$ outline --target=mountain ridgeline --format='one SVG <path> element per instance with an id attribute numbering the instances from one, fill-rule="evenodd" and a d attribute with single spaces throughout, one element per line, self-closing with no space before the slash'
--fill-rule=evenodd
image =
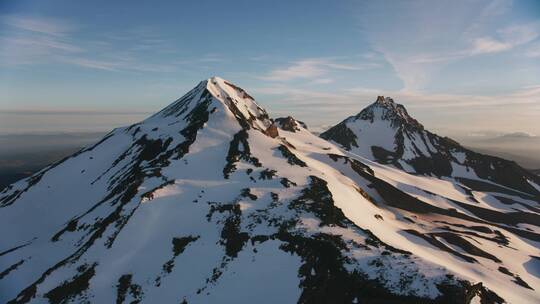
<path id="1" fill-rule="evenodd" d="M 113 130 L 100 141 L 4 189 L 0 194 L 0 226 L 3 232 L 0 247 L 0 302 L 5 303 L 449 303 L 538 303 L 540 299 L 540 214 L 538 177 L 505 160 L 472 152 L 450 140 L 426 131 L 419 122 L 410 117 L 404 107 L 382 97 L 359 114 L 349 118 L 318 137 L 310 132 L 305 124 L 291 117 L 273 119 L 244 89 L 215 76 L 204 81 L 170 105 L 140 123 Z"/>
<path id="2" fill-rule="evenodd" d="M 348 151 L 352 152 L 383 164 L 390 164 L 407 172 L 415 174 L 431 175 L 439 177 L 456 177 L 470 187 L 485 191 L 493 187 L 488 184 L 470 179 L 483 179 L 539 197 L 540 191 L 531 183 L 540 184 L 539 178 L 514 162 L 492 156 L 477 153 L 463 147 L 455 141 L 447 137 L 441 137 L 427 130 L 416 120 L 409 115 L 403 105 L 395 103 L 391 98 L 379 96 L 375 102 L 364 109 L 356 115 L 348 118 L 321 134 L 322 138 L 335 142 Z M 385 134 L 380 138 L 379 134 Z"/>

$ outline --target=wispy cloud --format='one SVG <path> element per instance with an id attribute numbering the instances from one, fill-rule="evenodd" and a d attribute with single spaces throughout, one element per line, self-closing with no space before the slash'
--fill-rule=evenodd
<path id="1" fill-rule="evenodd" d="M 261 77 L 262 79 L 276 81 L 286 81 L 294 79 L 303 78 L 311 78 L 318 77 L 324 74 L 325 70 L 320 61 L 312 60 L 303 60 L 292 63 L 289 67 L 276 69 L 272 71 L 266 75 Z"/>
<path id="2" fill-rule="evenodd" d="M 16 16 L 4 16 L 3 23 L 11 30 L 5 30 L 0 37 L 0 65 L 13 65 L 41 63 L 54 61 L 55 56 L 71 55 L 82 52 L 83 48 L 72 41 L 69 36 L 75 27 L 65 22 L 56 19 L 24 16 L 14 15 Z"/>
<path id="3" fill-rule="evenodd" d="M 403 82 L 405 90 L 425 90 L 429 85 L 432 77 L 448 65 L 469 57 L 506 52 L 535 41 L 540 36 L 540 23 L 536 22 L 529 23 L 503 22 L 503 17 L 511 11 L 512 1 L 500 0 L 481 0 L 474 2 L 424 2 L 418 1 L 393 3 L 383 1 L 362 7 L 360 22 L 363 32 L 374 50 L 379 51 L 393 67 L 397 75 Z M 392 22 L 380 22 L 383 17 Z M 529 53 L 533 57 L 535 53 L 532 49 Z"/>
<path id="4" fill-rule="evenodd" d="M 31 48 L 35 50 L 43 50 L 45 54 L 49 50 L 71 52 L 78 52 L 83 50 L 80 47 L 70 43 L 65 42 L 49 37 L 8 37 L 2 39 L 5 43 L 12 46 L 19 50 L 23 50 L 26 48 Z"/>
<path id="5" fill-rule="evenodd" d="M 73 57 L 68 56 L 58 57 L 58 61 L 86 68 L 108 71 L 127 71 L 150 72 L 170 72 L 175 70 L 175 66 L 168 64 L 147 63 L 128 58 L 114 60 L 94 59 L 77 56 Z"/>
<path id="6" fill-rule="evenodd" d="M 314 79 L 312 82 L 312 84 L 329 84 L 334 82 L 334 79 L 328 78 L 317 78 L 319 79 Z"/>
<path id="7" fill-rule="evenodd" d="M 39 17 L 34 17 L 15 15 L 9 15 L 7 16 L 3 16 L 3 23 L 9 26 L 22 30 L 39 33 L 55 36 L 64 36 L 73 31 L 74 27 L 70 24 L 56 19 Z"/>
<path id="8" fill-rule="evenodd" d="M 324 59 L 310 58 L 291 62 L 288 66 L 275 69 L 260 77 L 262 79 L 272 81 L 287 81 L 299 79 L 314 79 L 326 75 L 334 70 L 341 70 L 354 71 L 372 68 L 379 66 L 375 63 L 353 64 L 340 63 L 330 59 Z"/>
<path id="9" fill-rule="evenodd" d="M 105 61 L 101 60 L 96 60 L 77 57 L 61 57 L 60 60 L 64 62 L 88 68 L 95 69 L 110 71 L 117 71 L 120 65 L 118 62 Z"/>
<path id="10" fill-rule="evenodd" d="M 471 49 L 470 54 L 474 55 L 478 54 L 491 53 L 503 51 L 510 49 L 512 46 L 511 44 L 507 43 L 494 39 L 490 37 L 481 37 L 474 40 L 473 48 Z"/>
<path id="11" fill-rule="evenodd" d="M 99 39 L 81 40 L 77 38 L 78 27 L 63 20 L 48 18 L 24 16 L 18 15 L 14 16 L 6 16 L 1 22 L 9 28 L 0 34 L 0 66 L 11 66 L 52 63 L 76 66 L 82 68 L 113 72 L 125 71 L 146 72 L 170 72 L 175 70 L 178 65 L 186 64 L 196 61 L 184 60 L 184 63 L 176 62 L 161 63 L 158 56 L 154 56 L 150 62 L 144 55 L 149 52 L 161 53 L 171 49 L 166 40 L 160 37 L 155 31 L 145 28 L 126 31 L 121 30 L 117 33 L 106 33 Z M 218 54 L 205 54 L 195 62 L 218 62 L 222 59 Z"/>
<path id="12" fill-rule="evenodd" d="M 473 42 L 473 46 L 467 54 L 474 55 L 506 51 L 516 47 L 531 42 L 540 36 L 540 26 L 536 23 L 532 23 L 530 24 L 509 26 L 498 31 L 498 38 L 490 37 L 489 36 L 476 38 Z"/>
<path id="13" fill-rule="evenodd" d="M 51 37 L 42 37 L 36 36 L 32 37 L 24 36 L 5 36 L 0 38 L 0 65 L 9 66 L 45 63 L 54 61 L 54 57 L 70 54 L 74 54 L 83 51 L 82 47 Z"/>

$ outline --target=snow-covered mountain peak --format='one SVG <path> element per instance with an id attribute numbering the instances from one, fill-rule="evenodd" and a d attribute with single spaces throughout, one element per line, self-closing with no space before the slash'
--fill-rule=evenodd
<path id="1" fill-rule="evenodd" d="M 241 128 L 246 129 L 256 129 L 272 137 L 277 137 L 277 129 L 266 111 L 256 103 L 253 97 L 240 87 L 230 82 L 219 77 L 215 76 L 201 82 L 186 94 L 146 120 L 147 123 L 160 124 L 166 123 L 168 125 L 174 124 L 179 118 L 199 120 L 206 122 L 214 116 L 218 119 L 225 119 L 224 124 L 229 123 L 226 121 L 237 121 Z"/>
<path id="2" fill-rule="evenodd" d="M 358 120 L 356 119 L 368 120 L 372 122 L 375 120 L 382 120 L 391 121 L 392 127 L 397 128 L 403 125 L 415 129 L 422 130 L 423 126 L 415 119 L 410 116 L 404 106 L 395 102 L 391 97 L 378 96 L 376 101 L 367 107 L 363 109 L 360 113 L 353 117 L 349 118 L 349 120 Z"/>
<path id="3" fill-rule="evenodd" d="M 321 134 L 322 138 L 332 141 L 355 154 L 383 164 L 390 164 L 409 173 L 470 179 L 485 179 L 536 196 L 540 193 L 535 187 L 530 185 L 529 181 L 538 181 L 534 175 L 510 161 L 474 152 L 463 147 L 452 139 L 440 136 L 427 130 L 415 119 L 410 116 L 404 106 L 394 102 L 391 98 L 379 96 L 376 101 L 364 109 L 357 115 L 348 118 Z"/>
<path id="4" fill-rule="evenodd" d="M 424 127 L 415 119 L 410 116 L 404 106 L 395 102 L 391 97 L 378 96 L 375 102 L 366 107 L 356 115 L 347 118 L 333 127 L 322 133 L 321 137 L 328 140 L 332 140 L 348 150 L 359 148 L 365 150 L 359 154 L 372 159 L 375 158 L 369 146 L 362 148 L 362 144 L 357 139 L 361 139 L 367 142 L 374 142 L 376 146 L 383 147 L 388 150 L 393 150 L 395 145 L 396 134 L 405 131 L 415 133 L 420 133 L 424 131 Z M 361 134 L 363 138 L 358 137 Z"/>

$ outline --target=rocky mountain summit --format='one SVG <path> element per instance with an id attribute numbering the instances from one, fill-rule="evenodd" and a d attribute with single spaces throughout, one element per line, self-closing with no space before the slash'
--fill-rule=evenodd
<path id="1" fill-rule="evenodd" d="M 540 195 L 540 189 L 534 185 L 540 184 L 540 179 L 532 173 L 513 162 L 497 157 L 481 154 L 465 148 L 455 141 L 447 137 L 441 137 L 427 130 L 415 119 L 410 116 L 404 106 L 396 103 L 389 97 L 379 96 L 375 102 L 364 109 L 356 115 L 348 118 L 321 134 L 321 137 L 334 142 L 346 150 L 382 164 L 388 164 L 412 174 L 430 175 L 437 177 L 453 177 L 458 179 L 469 187 L 483 191 L 492 187 L 491 182 L 518 190 L 538 199 Z M 486 180 L 487 184 L 477 180 Z"/>

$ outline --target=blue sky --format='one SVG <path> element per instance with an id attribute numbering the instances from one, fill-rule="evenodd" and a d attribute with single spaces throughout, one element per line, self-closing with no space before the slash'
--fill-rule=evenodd
<path id="1" fill-rule="evenodd" d="M 540 135 L 540 1 L 479 0 L 459 1 L 117 1 L 0 1 L 0 133 L 52 130 L 75 131 L 106 129 L 136 121 L 165 106 L 202 80 L 214 75 L 223 77 L 245 88 L 274 116 L 292 114 L 317 129 L 323 128 L 359 111 L 379 95 L 392 96 L 428 127 L 444 134 L 454 134 L 521 131 Z"/>

